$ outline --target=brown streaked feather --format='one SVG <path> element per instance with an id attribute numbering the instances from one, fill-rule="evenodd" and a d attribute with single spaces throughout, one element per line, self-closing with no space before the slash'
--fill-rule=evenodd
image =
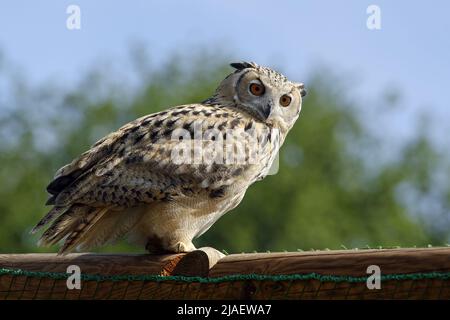
<path id="1" fill-rule="evenodd" d="M 56 196 L 85 174 L 88 170 L 97 165 L 113 151 L 112 145 L 116 142 L 116 136 L 120 135 L 120 130 L 112 133 L 111 133 L 97 142 L 87 151 L 70 163 L 60 168 L 56 173 L 53 180 L 47 185 L 47 190 L 51 195 Z"/>
<path id="2" fill-rule="evenodd" d="M 87 250 L 107 244 L 111 244 L 126 235 L 139 221 L 142 217 L 143 213 L 141 209 L 136 207 L 118 211 L 110 210 L 107 215 L 104 215 L 101 220 L 93 226 L 85 236 L 84 235 L 81 243 L 76 248 L 82 250 Z"/>
<path id="3" fill-rule="evenodd" d="M 62 255 L 67 253 L 75 247 L 82 242 L 83 238 L 88 232 L 102 217 L 107 211 L 108 213 L 109 208 L 103 208 L 97 209 L 91 208 L 93 210 L 83 217 L 78 222 L 73 231 L 69 234 L 60 250 L 59 249 L 58 255 Z"/>
<path id="4" fill-rule="evenodd" d="M 55 205 L 60 206 L 66 206 L 70 205 L 76 201 L 81 197 L 88 191 L 92 189 L 92 185 L 102 180 L 96 175 L 97 166 L 101 168 L 108 165 L 108 162 L 113 161 L 112 156 L 109 157 L 104 159 L 95 166 L 89 169 L 81 175 L 69 185 L 65 188 L 60 191 L 55 197 Z M 88 205 L 92 203 L 86 203 L 81 201 L 81 203 Z"/>
<path id="5" fill-rule="evenodd" d="M 62 190 L 68 186 L 82 174 L 84 172 L 80 169 L 77 169 L 67 175 L 58 177 L 51 182 L 47 187 L 47 191 L 52 195 L 56 195 Z"/>
<path id="6" fill-rule="evenodd" d="M 61 207 L 55 206 L 39 221 L 31 231 L 31 235 L 35 233 L 53 219 L 53 218 L 62 214 L 70 208 L 68 207 Z"/>
<path id="7" fill-rule="evenodd" d="M 175 165 L 170 159 L 171 151 L 178 145 L 179 141 L 170 140 L 170 134 L 165 133 L 180 128 L 188 130 L 194 129 L 190 124 L 197 120 L 203 132 L 209 128 L 217 125 L 216 119 L 210 116 L 214 106 L 194 105 L 176 107 L 160 113 L 143 117 L 124 126 L 115 133 L 110 134 L 111 153 L 105 155 L 93 166 L 60 192 L 55 201 L 58 206 L 69 205 L 75 202 L 97 207 L 104 206 L 112 206 L 129 207 L 141 204 L 172 199 L 184 194 L 186 190 L 202 190 L 202 183 L 207 177 L 216 185 L 220 187 L 231 177 L 236 168 L 227 164 L 207 167 L 200 164 Z M 247 123 L 239 112 L 231 108 L 215 108 L 213 112 L 221 117 L 221 129 L 244 129 Z M 88 152 L 95 152 L 94 148 Z M 138 184 L 139 179 L 144 182 Z"/>
<path id="8" fill-rule="evenodd" d="M 40 246 L 52 245 L 55 244 L 69 233 L 71 229 L 76 222 L 78 218 L 82 216 L 86 211 L 88 207 L 81 205 L 74 205 L 69 208 L 55 220 L 52 224 L 41 236 L 38 242 Z"/>
<path id="9" fill-rule="evenodd" d="M 123 126 L 116 131 L 103 138 L 93 145 L 92 148 L 85 152 L 78 158 L 58 170 L 53 181 L 47 187 L 49 193 L 56 196 L 70 188 L 77 182 L 81 180 L 85 180 L 86 176 L 91 176 L 92 169 L 100 168 L 110 159 L 124 158 L 125 161 L 130 155 L 126 150 L 141 150 L 148 151 L 149 146 L 160 143 L 161 139 L 166 139 L 170 138 L 170 134 L 174 129 L 181 128 L 187 123 L 191 123 L 195 120 L 205 120 L 209 126 L 214 123 L 209 116 L 213 110 L 218 115 L 222 114 L 224 119 L 230 121 L 239 116 L 238 112 L 231 110 L 221 110 L 220 108 L 198 104 L 179 106 L 157 113 L 144 116 Z M 57 197 L 50 200 L 50 203 L 61 205 Z"/>

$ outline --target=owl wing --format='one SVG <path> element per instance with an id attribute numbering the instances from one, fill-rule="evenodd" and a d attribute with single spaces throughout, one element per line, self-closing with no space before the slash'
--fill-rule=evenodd
<path id="1" fill-rule="evenodd" d="M 195 130 L 202 132 L 215 128 L 224 133 L 227 129 L 247 128 L 250 119 L 246 119 L 237 111 L 198 104 L 178 107 L 162 112 L 140 118 L 126 125 L 97 142 L 93 147 L 71 163 L 58 170 L 54 180 L 50 183 L 47 189 L 53 196 L 52 203 L 57 206 L 65 206 L 75 203 L 79 203 L 97 206 L 108 205 L 131 206 L 144 202 L 167 200 L 205 190 L 213 192 L 215 187 L 230 183 L 229 179 L 235 175 L 240 165 L 221 164 L 217 163 L 206 164 L 202 161 L 194 161 L 192 153 L 190 157 L 180 156 L 182 149 L 178 137 L 188 132 L 190 139 L 194 138 Z M 184 145 L 193 149 L 192 140 Z M 201 146 L 206 147 L 207 142 Z"/>
<path id="2" fill-rule="evenodd" d="M 226 164 L 195 162 L 192 158 L 186 162 L 174 161 L 173 155 L 179 153 L 180 139 L 173 139 L 174 135 L 187 133 L 190 138 L 194 137 L 195 130 L 217 129 L 222 132 L 251 126 L 253 120 L 230 108 L 196 104 L 176 107 L 165 111 L 143 117 L 127 124 L 99 141 L 74 161 L 58 170 L 53 181 L 46 188 L 52 196 L 47 202 L 55 206 L 37 225 L 35 231 L 51 221 L 54 217 L 59 216 L 43 235 L 44 243 L 53 244 L 68 235 L 62 252 L 67 251 L 80 241 L 83 234 L 104 215 L 108 215 L 109 210 L 158 201 L 173 201 L 180 197 L 188 197 L 203 192 L 211 197 L 222 197 L 226 190 L 243 171 L 244 164 Z"/>

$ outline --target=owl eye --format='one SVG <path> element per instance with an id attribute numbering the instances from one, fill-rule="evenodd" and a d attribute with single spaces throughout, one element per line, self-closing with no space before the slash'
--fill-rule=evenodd
<path id="1" fill-rule="evenodd" d="M 251 83 L 249 87 L 249 91 L 252 92 L 250 93 L 256 96 L 260 96 L 264 94 L 265 90 L 265 88 L 262 84 L 256 83 Z"/>
<path id="2" fill-rule="evenodd" d="M 286 107 L 290 105 L 292 99 L 291 98 L 289 95 L 285 95 L 281 96 L 280 100 L 280 104 L 284 107 Z"/>

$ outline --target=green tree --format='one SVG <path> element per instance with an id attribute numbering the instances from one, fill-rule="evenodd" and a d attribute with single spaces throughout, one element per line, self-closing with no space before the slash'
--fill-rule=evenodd
<path id="1" fill-rule="evenodd" d="M 300 119 L 290 134 L 281 151 L 279 173 L 253 185 L 240 206 L 225 216 L 197 241 L 197 245 L 209 245 L 232 252 L 260 250 L 289 250 L 349 246 L 401 246 L 441 244 L 448 240 L 450 193 L 448 183 L 436 184 L 435 172 L 445 172 L 449 177 L 448 158 L 438 153 L 424 133 L 420 133 L 402 149 L 395 161 L 377 164 L 371 163 L 371 155 L 378 152 L 376 139 L 370 135 L 361 120 L 361 106 L 350 103 L 343 88 L 338 88 L 335 81 L 324 79 L 322 70 L 305 79 L 308 90 Z M 175 56 L 165 64 L 155 67 L 138 59 L 137 89 L 125 88 L 109 74 L 93 70 L 77 88 L 70 91 L 48 84 L 32 89 L 5 64 L 0 63 L 0 78 L 9 84 L 1 90 L 11 98 L 0 103 L 0 210 L 3 219 L 0 228 L 0 252 L 25 252 L 54 250 L 46 248 L 36 248 L 35 239 L 27 233 L 48 208 L 43 205 L 47 197 L 45 188 L 55 170 L 84 151 L 99 138 L 123 124 L 145 114 L 151 113 L 173 105 L 203 101 L 212 93 L 219 82 L 230 71 L 223 59 L 205 53 L 190 58 Z M 429 213 L 417 208 L 428 201 L 439 205 L 440 211 L 432 216 L 439 221 L 428 221 Z M 123 243 L 102 250 L 106 251 L 143 250 Z M 402 196 L 402 192 L 417 195 L 412 199 Z"/>

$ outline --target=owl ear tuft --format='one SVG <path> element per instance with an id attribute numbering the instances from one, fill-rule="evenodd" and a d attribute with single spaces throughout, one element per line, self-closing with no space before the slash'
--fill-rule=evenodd
<path id="1" fill-rule="evenodd" d="M 238 70 L 242 70 L 246 68 L 255 68 L 258 66 L 255 63 L 251 62 L 246 62 L 245 61 L 241 62 L 231 63 L 230 66 Z"/>

